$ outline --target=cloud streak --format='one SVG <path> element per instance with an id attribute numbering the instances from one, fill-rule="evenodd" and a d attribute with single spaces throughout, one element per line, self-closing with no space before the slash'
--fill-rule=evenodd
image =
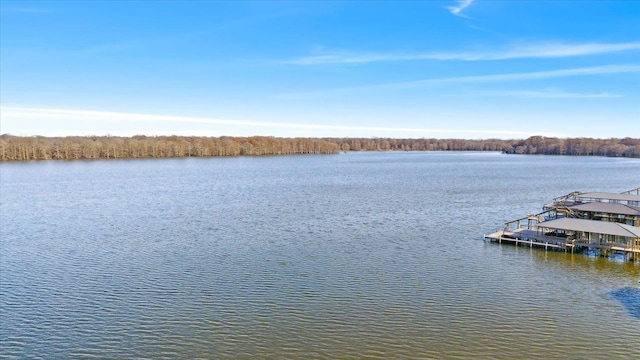
<path id="1" fill-rule="evenodd" d="M 545 79 L 565 77 L 586 76 L 625 73 L 640 73 L 640 64 L 624 64 L 620 65 L 612 65 L 566 69 L 531 72 L 499 74 L 468 76 L 443 78 L 422 80 L 418 81 L 390 84 L 392 86 L 408 87 L 435 84 L 460 83 L 472 83 L 501 82 Z"/>
<path id="2" fill-rule="evenodd" d="M 452 52 L 410 53 L 338 53 L 305 57 L 283 61 L 284 64 L 305 65 L 340 64 L 361 64 L 383 62 L 416 61 L 425 60 L 454 61 L 492 61 L 520 59 L 564 58 L 604 54 L 627 51 L 640 51 L 640 42 L 627 42 L 625 43 L 592 43 L 576 44 L 546 43 L 531 45 L 520 45 L 498 51 Z"/>
<path id="3" fill-rule="evenodd" d="M 494 91 L 491 90 L 487 91 L 482 91 L 472 92 L 464 95 L 473 96 L 498 96 L 505 97 L 528 98 L 562 99 L 586 99 L 609 98 L 620 98 L 624 95 L 605 93 L 577 93 L 552 90 L 537 91 L 533 90 L 498 90 Z"/>
<path id="4" fill-rule="evenodd" d="M 461 13 L 464 10 L 471 5 L 474 1 L 475 0 L 458 0 L 457 2 L 457 6 L 454 6 L 446 7 L 452 14 L 461 17 L 468 17 Z"/>
<path id="5" fill-rule="evenodd" d="M 592 76 L 612 74 L 640 74 L 640 64 L 620 64 L 618 65 L 612 65 L 566 69 L 531 72 L 498 74 L 454 77 L 428 79 L 404 82 L 390 83 L 353 87 L 322 90 L 307 93 L 282 95 L 285 98 L 305 97 L 311 95 L 318 95 L 341 94 L 356 91 L 385 90 L 396 90 L 453 84 L 485 83 L 500 82 L 529 81 L 568 77 L 585 76 Z"/>
<path id="6" fill-rule="evenodd" d="M 406 127 L 351 126 L 347 125 L 334 125 L 251 121 L 220 119 L 212 118 L 165 115 L 82 110 L 39 108 L 11 107 L 3 106 L 0 111 L 4 119 L 19 120 L 38 118 L 38 120 L 89 121 L 126 121 L 191 123 L 221 125 L 230 125 L 242 127 L 265 128 L 281 128 L 297 130 L 332 130 L 366 132 L 414 134 L 418 137 L 441 134 L 455 135 L 490 136 L 530 136 L 534 133 L 517 130 L 491 130 L 420 128 Z"/>

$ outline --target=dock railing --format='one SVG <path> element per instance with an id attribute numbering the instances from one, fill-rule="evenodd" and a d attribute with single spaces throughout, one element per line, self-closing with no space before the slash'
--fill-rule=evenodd
<path id="1" fill-rule="evenodd" d="M 547 210 L 536 214 L 531 214 L 521 218 L 505 223 L 505 227 L 504 230 L 511 232 L 524 229 L 529 230 L 537 230 L 536 225 L 545 221 L 549 219 L 544 215 L 548 215 L 552 210 Z"/>
<path id="2" fill-rule="evenodd" d="M 567 208 L 577 204 L 581 202 L 576 199 L 576 195 L 577 196 L 583 193 L 580 191 L 575 191 L 559 197 L 554 198 L 550 203 L 544 205 L 543 208 L 546 211 L 555 210 L 561 207 Z"/>
<path id="3" fill-rule="evenodd" d="M 623 194 L 640 195 L 640 187 L 634 189 L 633 189 L 620 193 Z"/>

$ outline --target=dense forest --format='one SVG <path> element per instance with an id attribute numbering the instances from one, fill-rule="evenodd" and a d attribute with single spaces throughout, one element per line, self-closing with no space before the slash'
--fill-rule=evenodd
<path id="1" fill-rule="evenodd" d="M 613 139 L 575 138 L 564 139 L 536 136 L 521 140 L 487 139 L 483 140 L 443 139 L 344 138 L 282 138 L 258 136 L 250 137 L 193 137 L 171 136 L 142 136 L 124 137 L 102 136 L 74 137 L 19 137 L 6 134 L 0 136 L 0 161 L 12 161 L 62 159 L 67 160 L 80 159 L 154 158 L 191 157 L 280 155 L 287 154 L 329 154 L 344 151 L 499 151 L 510 154 L 534 154 L 627 157 L 640 158 L 640 139 L 633 138 Z"/>

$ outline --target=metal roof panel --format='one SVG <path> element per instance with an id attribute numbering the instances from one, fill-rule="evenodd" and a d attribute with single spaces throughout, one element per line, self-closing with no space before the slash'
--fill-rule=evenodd
<path id="1" fill-rule="evenodd" d="M 590 192 L 588 193 L 584 193 L 574 196 L 577 198 L 583 199 L 587 198 L 592 199 L 603 199 L 623 201 L 629 201 L 640 202 L 640 195 L 632 194 L 626 194 L 603 192 Z"/>
<path id="2" fill-rule="evenodd" d="M 594 233 L 620 236 L 637 238 L 640 237 L 640 228 L 620 223 L 592 220 L 588 220 L 569 218 L 562 218 L 543 222 L 536 225 L 537 228 L 545 228 L 561 230 L 578 231 Z"/>
<path id="3" fill-rule="evenodd" d="M 570 208 L 582 211 L 607 213 L 614 214 L 630 215 L 635 216 L 640 216 L 640 208 L 628 205 L 615 203 L 593 202 L 588 203 L 584 203 L 579 205 L 571 206 Z"/>

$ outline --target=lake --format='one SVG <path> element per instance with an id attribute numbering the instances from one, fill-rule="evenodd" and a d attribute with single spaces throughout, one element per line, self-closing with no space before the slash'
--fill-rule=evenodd
<path id="1" fill-rule="evenodd" d="M 640 264 L 483 242 L 483 235 L 499 229 L 507 221 L 540 211 L 545 202 L 575 190 L 620 192 L 640 186 L 640 159 L 517 155 L 481 152 L 357 152 L 332 155 L 81 161 L 49 161 L 0 164 L 0 358 L 254 358 L 273 359 L 328 358 L 415 359 L 640 359 Z"/>

